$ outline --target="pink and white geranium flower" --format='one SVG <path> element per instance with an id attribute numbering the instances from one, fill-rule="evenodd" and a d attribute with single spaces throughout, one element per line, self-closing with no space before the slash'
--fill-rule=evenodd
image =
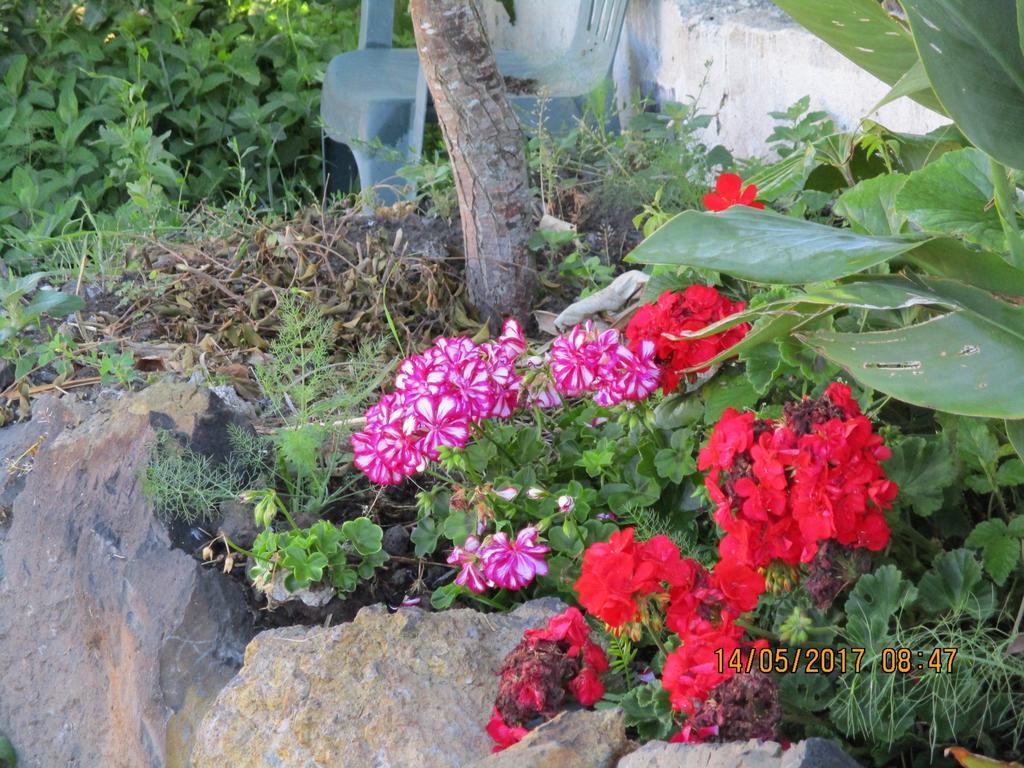
<path id="1" fill-rule="evenodd" d="M 467 444 L 473 424 L 492 418 L 509 418 L 520 407 L 556 408 L 563 398 L 591 394 L 597 404 L 607 408 L 624 401 L 644 400 L 658 385 L 660 372 L 654 361 L 654 344 L 645 341 L 635 353 L 622 344 L 617 330 L 599 331 L 590 320 L 554 340 L 549 355 L 525 358 L 526 342 L 521 326 L 514 320 L 507 320 L 498 339 L 478 345 L 466 337 L 440 337 L 421 354 L 408 357 L 400 364 L 393 391 L 366 412 L 366 427 L 351 437 L 355 465 L 377 484 L 396 484 L 406 477 L 423 471 L 429 461 L 440 459 L 440 448 L 462 448 Z"/>
<path id="2" fill-rule="evenodd" d="M 461 547 L 455 547 L 447 559 L 448 564 L 461 565 L 461 570 L 455 579 L 455 583 L 466 587 L 475 593 L 482 593 L 490 586 L 481 569 L 480 550 L 480 542 L 477 537 L 470 535 Z"/>
<path id="3" fill-rule="evenodd" d="M 521 589 L 533 581 L 537 575 L 547 575 L 548 567 L 544 556 L 550 551 L 550 547 L 538 542 L 538 530 L 531 526 L 521 530 L 514 540 L 510 540 L 508 534 L 501 532 L 494 534 L 488 543 L 482 547 L 480 556 L 483 564 L 483 572 L 485 577 L 496 586 L 512 590 Z"/>

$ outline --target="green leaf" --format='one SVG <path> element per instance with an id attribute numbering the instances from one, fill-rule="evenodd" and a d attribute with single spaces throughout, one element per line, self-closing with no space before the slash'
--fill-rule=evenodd
<path id="1" fill-rule="evenodd" d="M 796 195 L 803 190 L 806 183 L 811 174 L 819 166 L 817 149 L 812 145 L 808 145 L 802 152 L 794 152 L 781 160 L 762 169 L 747 179 L 747 183 L 755 185 L 758 190 L 758 198 L 763 201 L 770 202 Z"/>
<path id="2" fill-rule="evenodd" d="M 416 557 L 424 557 L 433 553 L 436 549 L 441 532 L 437 527 L 436 522 L 432 516 L 427 516 L 418 520 L 415 528 L 412 532 L 410 538 L 414 546 L 414 553 Z"/>
<path id="3" fill-rule="evenodd" d="M 895 203 L 897 195 L 910 177 L 895 173 L 885 174 L 861 181 L 840 196 L 834 208 L 835 213 L 847 219 L 855 232 L 868 235 L 886 236 L 899 234 L 907 218 L 903 213 L 896 210 Z"/>
<path id="4" fill-rule="evenodd" d="M 1018 385 L 1024 378 L 1024 345 L 1017 336 L 995 327 L 971 312 L 955 311 L 903 329 L 856 334 L 821 331 L 797 336 L 821 354 L 844 368 L 861 383 L 911 404 L 963 415 L 1013 419 L 1024 418 L 1024 390 Z"/>
<path id="5" fill-rule="evenodd" d="M 443 610 L 449 608 L 452 604 L 465 590 L 462 586 L 454 583 L 450 583 L 437 589 L 431 595 L 430 602 L 432 607 L 437 610 Z"/>
<path id="6" fill-rule="evenodd" d="M 0 737 L 0 768 L 16 768 L 17 764 L 17 756 L 12 744 L 7 738 Z"/>
<path id="7" fill-rule="evenodd" d="M 970 547 L 977 548 L 983 548 L 995 541 L 1009 536 L 1007 525 L 1002 519 L 989 519 L 981 522 L 975 527 L 965 540 L 965 544 Z"/>
<path id="8" fill-rule="evenodd" d="M 997 484 L 1004 487 L 1013 486 L 1024 485 L 1024 463 L 1018 458 L 1013 458 L 999 465 L 996 475 Z"/>
<path id="9" fill-rule="evenodd" d="M 308 552 L 301 543 L 297 542 L 285 548 L 282 552 L 281 566 L 291 572 L 285 579 L 285 588 L 292 592 L 306 587 L 323 579 L 324 571 L 328 564 L 326 556 L 319 552 Z"/>
<path id="10" fill-rule="evenodd" d="M 12 101 L 15 101 L 21 90 L 28 62 L 27 56 L 22 53 L 17 53 L 10 57 L 7 70 L 4 77 L 4 85 L 6 90 Z"/>
<path id="11" fill-rule="evenodd" d="M 910 507 L 919 515 L 928 516 L 940 508 L 943 502 L 943 490 L 951 485 L 957 475 L 947 448 L 940 440 L 921 437 L 908 437 L 892 446 L 892 456 L 884 465 L 887 477 L 899 486 L 899 502 Z"/>
<path id="12" fill-rule="evenodd" d="M 64 315 L 81 310 L 86 304 L 80 297 L 63 293 L 55 290 L 40 290 L 22 311 L 25 318 L 29 320 L 33 320 L 44 314 L 56 316 Z"/>
<path id="13" fill-rule="evenodd" d="M 1013 571 L 1021 562 L 1021 544 L 1018 539 L 1024 536 L 1024 526 L 1021 526 L 1021 536 L 1014 536 L 1004 521 L 996 518 L 980 522 L 967 538 L 965 544 L 970 547 L 982 550 L 982 559 L 985 570 L 998 585 L 1002 586 Z M 1024 517 L 1015 519 L 1014 524 L 1019 520 L 1024 521 Z"/>
<path id="14" fill-rule="evenodd" d="M 336 526 L 325 520 L 321 520 L 310 528 L 310 535 L 311 541 L 315 543 L 320 552 L 323 553 L 329 557 L 340 549 L 340 544 L 343 534 Z"/>
<path id="15" fill-rule="evenodd" d="M 702 388 L 701 393 L 705 403 L 705 411 L 704 420 L 706 424 L 713 424 L 718 420 L 726 408 L 731 407 L 739 411 L 754 406 L 758 400 L 758 394 L 751 382 L 746 377 L 737 376 L 730 378 L 716 378 Z"/>
<path id="16" fill-rule="evenodd" d="M 989 158 L 973 147 L 943 154 L 938 160 L 909 175 L 896 198 L 896 208 L 925 233 L 958 237 L 992 252 L 1006 250 L 1006 241 L 999 215 L 994 207 L 988 207 L 994 195 Z"/>
<path id="17" fill-rule="evenodd" d="M 374 571 L 390 559 L 390 556 L 382 550 L 367 556 L 357 565 L 357 578 L 368 579 L 372 578 Z"/>
<path id="18" fill-rule="evenodd" d="M 582 467 L 591 478 L 595 478 L 601 476 L 605 469 L 611 465 L 615 457 L 615 446 L 608 438 L 601 438 L 595 448 L 586 450 L 582 454 L 581 458 L 576 462 L 576 466 Z"/>
<path id="19" fill-rule="evenodd" d="M 957 449 L 962 458 L 974 468 L 988 468 L 995 464 L 999 446 L 998 441 L 985 421 L 973 419 L 961 419 L 957 422 L 956 437 Z"/>
<path id="20" fill-rule="evenodd" d="M 1018 567 L 1021 563 L 1022 559 L 1020 542 L 1010 537 L 1006 537 L 995 541 L 984 548 L 982 556 L 985 570 L 997 585 L 1003 586 L 1009 577 Z"/>
<path id="21" fill-rule="evenodd" d="M 643 242 L 627 257 L 627 261 L 655 264 L 672 264 L 719 271 L 753 282 L 791 285 L 833 280 L 884 262 L 916 247 L 920 243 L 909 238 L 877 237 L 858 234 L 852 231 L 783 216 L 774 212 L 736 205 L 720 213 L 682 212 Z"/>
<path id="22" fill-rule="evenodd" d="M 1024 271 L 1011 266 L 1003 257 L 992 253 L 970 249 L 960 241 L 950 238 L 937 238 L 921 244 L 915 249 L 903 255 L 900 259 L 928 273 L 957 280 L 995 293 L 1024 296 Z"/>
<path id="23" fill-rule="evenodd" d="M 766 343 L 748 350 L 739 356 L 739 359 L 744 365 L 746 375 L 752 386 L 759 396 L 765 395 L 771 384 L 778 375 L 783 365 L 778 343 Z"/>
<path id="24" fill-rule="evenodd" d="M 991 585 L 984 582 L 981 567 L 970 551 L 966 549 L 960 549 L 950 552 L 944 552 L 935 558 L 932 569 L 922 576 L 919 588 L 921 605 L 935 615 L 951 611 L 955 614 L 965 613 L 980 621 L 990 616 L 995 607 L 995 594 Z"/>
<path id="25" fill-rule="evenodd" d="M 351 542 L 358 553 L 364 556 L 371 555 L 380 551 L 382 547 L 383 532 L 380 526 L 365 517 L 360 517 L 344 522 L 341 528 L 341 533 Z"/>
<path id="26" fill-rule="evenodd" d="M 926 98 L 930 97 L 934 99 L 934 93 L 923 62 L 918 60 L 893 86 L 887 94 L 866 113 L 873 114 L 885 105 L 904 97 L 915 98 L 916 94 L 921 94 Z"/>
<path id="27" fill-rule="evenodd" d="M 893 636 L 890 625 L 893 620 L 898 621 L 900 613 L 915 601 L 918 589 L 905 579 L 900 571 L 893 565 L 883 565 L 872 574 L 866 574 L 859 579 L 847 600 L 844 608 L 847 618 L 846 636 L 853 646 L 865 648 L 872 656 L 888 645 Z"/>
<path id="28" fill-rule="evenodd" d="M 1005 423 L 1006 432 L 1010 443 L 1020 458 L 1024 459 L 1024 421 L 1018 420 L 1006 420 Z"/>
<path id="29" fill-rule="evenodd" d="M 353 591 L 358 584 L 359 577 L 355 569 L 348 567 L 337 567 L 332 569 L 331 582 L 335 589 L 340 593 L 347 593 Z"/>
<path id="30" fill-rule="evenodd" d="M 683 481 L 687 476 L 692 474 L 697 470 L 692 451 L 682 452 L 672 449 L 663 449 L 654 454 L 654 464 L 658 477 L 663 477 L 667 480 L 678 483 Z"/>
<path id="31" fill-rule="evenodd" d="M 1015 0 L 985 0 L 983 5 L 976 0 L 901 0 L 909 19 L 914 39 L 934 89 L 946 112 L 977 147 L 1003 164 L 1018 169 L 1024 168 L 1024 55 L 1020 45 Z"/>
<path id="32" fill-rule="evenodd" d="M 447 516 L 442 526 L 442 532 L 445 537 L 457 545 L 461 545 L 474 530 L 476 519 L 475 514 L 456 509 L 452 509 Z"/>
<path id="33" fill-rule="evenodd" d="M 834 48 L 841 54 L 889 85 L 897 83 L 919 59 L 912 40 L 906 30 L 894 19 L 887 14 L 876 0 L 774 0 L 775 4 L 793 17 L 796 21 Z M 927 107 L 941 109 L 935 94 L 928 90 L 912 94 L 912 98 Z"/>
<path id="34" fill-rule="evenodd" d="M 658 428 L 671 430 L 690 425 L 699 419 L 704 410 L 699 397 L 692 393 L 676 392 L 665 397 L 654 409 L 655 423 Z"/>

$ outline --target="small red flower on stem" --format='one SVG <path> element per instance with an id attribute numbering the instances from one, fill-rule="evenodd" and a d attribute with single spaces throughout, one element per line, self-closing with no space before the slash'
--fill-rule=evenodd
<path id="1" fill-rule="evenodd" d="M 741 205 L 764 210 L 764 204 L 755 200 L 757 193 L 757 185 L 749 184 L 744 189 L 742 179 L 739 175 L 729 173 L 723 173 L 717 179 L 715 192 L 706 194 L 703 199 L 704 206 L 708 211 L 721 212 L 735 205 Z"/>

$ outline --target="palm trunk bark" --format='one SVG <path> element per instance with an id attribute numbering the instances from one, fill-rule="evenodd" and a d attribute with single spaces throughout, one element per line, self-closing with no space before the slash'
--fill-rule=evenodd
<path id="1" fill-rule="evenodd" d="M 471 0 L 411 0 L 410 10 L 423 69 L 449 153 L 459 204 L 465 247 L 468 295 L 471 303 L 493 327 L 509 314 L 526 323 L 532 305 L 536 283 L 535 261 L 527 246 L 532 224 L 524 138 L 496 64 L 476 3 Z"/>

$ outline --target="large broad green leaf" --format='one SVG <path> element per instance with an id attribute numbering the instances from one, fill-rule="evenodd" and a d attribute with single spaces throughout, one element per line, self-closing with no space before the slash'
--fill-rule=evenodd
<path id="1" fill-rule="evenodd" d="M 914 98 L 917 93 L 929 93 L 934 99 L 934 93 L 923 62 L 918 59 L 911 68 L 900 78 L 886 95 L 867 112 L 872 115 L 882 107 L 902 97 Z"/>
<path id="2" fill-rule="evenodd" d="M 864 130 L 879 133 L 884 139 L 895 139 L 899 145 L 899 166 L 906 172 L 918 170 L 935 160 L 947 151 L 954 151 L 968 145 L 967 140 L 955 125 L 951 123 L 935 129 L 926 134 L 916 134 L 891 131 L 870 120 L 864 120 Z"/>
<path id="3" fill-rule="evenodd" d="M 1021 49 L 1015 0 L 901 0 L 908 15 L 916 44 L 933 86 L 946 111 L 974 144 L 1003 164 L 1020 169 L 1024 167 L 1024 53 Z"/>
<path id="4" fill-rule="evenodd" d="M 973 147 L 960 150 L 946 153 L 937 160 L 909 176 L 896 197 L 896 205 L 899 211 L 926 233 L 954 236 L 992 251 L 1005 251 L 1006 241 L 999 214 L 990 204 L 993 197 L 993 185 L 988 156 Z"/>
<path id="5" fill-rule="evenodd" d="M 887 14 L 876 0 L 774 0 L 775 4 L 815 35 L 837 50 L 841 54 L 889 85 L 894 85 L 912 69 L 919 58 L 912 39 L 903 26 Z M 941 111 L 941 103 L 929 88 L 909 95 L 924 106 Z"/>
<path id="6" fill-rule="evenodd" d="M 643 263 L 680 265 L 716 270 L 753 282 L 791 285 L 826 281 L 849 275 L 886 261 L 916 247 L 921 241 L 903 237 L 874 237 L 781 215 L 774 212 L 736 205 L 720 213 L 683 212 L 672 219 L 639 245 L 626 260 Z"/>
<path id="7" fill-rule="evenodd" d="M 928 273 L 958 280 L 995 293 L 1016 296 L 1024 296 L 1024 271 L 1013 267 L 1001 256 L 983 251 L 971 250 L 960 241 L 949 238 L 938 238 L 925 242 L 915 249 L 903 255 L 901 260 Z"/>
<path id="8" fill-rule="evenodd" d="M 803 151 L 792 153 L 785 158 L 764 168 L 746 181 L 757 187 L 759 200 L 770 202 L 795 194 L 802 190 L 811 174 L 819 166 L 817 149 L 812 145 L 808 145 Z"/>
<path id="9" fill-rule="evenodd" d="M 1024 459 L 1024 421 L 1006 420 L 1005 425 L 1008 438 L 1011 444 L 1021 458 Z"/>
<path id="10" fill-rule="evenodd" d="M 847 219 L 852 229 L 860 234 L 883 236 L 900 234 L 907 217 L 895 207 L 896 197 L 907 181 L 909 177 L 901 174 L 885 174 L 862 181 L 842 194 L 834 207 L 835 213 Z"/>
<path id="11" fill-rule="evenodd" d="M 1024 51 L 1024 0 L 1017 0 L 1017 9 L 1018 31 L 1020 43 L 1020 47 L 1023 53 Z"/>
<path id="12" fill-rule="evenodd" d="M 1006 331 L 966 310 L 959 310 L 916 325 L 897 330 L 856 334 L 821 332 L 799 337 L 821 354 L 844 368 L 861 383 L 912 404 L 963 415 L 1015 419 L 1024 418 L 1024 389 L 1019 385 L 1024 379 L 1024 343 L 1018 335 Z"/>

